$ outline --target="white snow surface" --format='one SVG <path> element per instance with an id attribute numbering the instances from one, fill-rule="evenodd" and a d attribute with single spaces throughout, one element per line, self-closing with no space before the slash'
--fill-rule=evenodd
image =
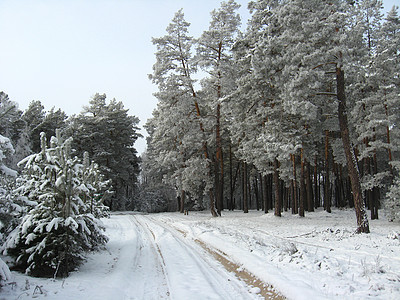
<path id="1" fill-rule="evenodd" d="M 252 211 L 247 214 L 240 212 L 223 212 L 222 218 L 212 218 L 209 212 L 189 212 L 189 216 L 177 213 L 164 213 L 147 215 L 135 214 L 113 214 L 110 219 L 103 219 L 109 239 L 106 250 L 90 254 L 86 262 L 66 279 L 47 279 L 33 278 L 13 271 L 11 281 L 0 289 L 0 299 L 30 299 L 34 297 L 40 299 L 230 299 L 261 299 L 259 286 L 249 286 L 217 261 L 199 242 L 259 279 L 271 285 L 289 299 L 400 299 L 400 223 L 388 223 L 385 218 L 370 221 L 371 234 L 355 234 L 355 211 L 333 209 L 331 215 L 321 210 L 307 214 L 305 218 L 285 212 L 280 219 L 271 213 Z"/>

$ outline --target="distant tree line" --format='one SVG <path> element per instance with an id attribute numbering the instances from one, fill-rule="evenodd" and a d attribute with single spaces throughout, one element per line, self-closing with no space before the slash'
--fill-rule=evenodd
<path id="1" fill-rule="evenodd" d="M 211 12 L 210 26 L 198 39 L 189 35 L 190 24 L 186 21 L 182 10 L 178 11 L 167 28 L 165 36 L 153 39 L 156 59 L 150 79 L 158 88 L 157 94 L 158 105 L 146 127 L 149 134 L 147 151 L 143 161 L 143 179 L 148 184 L 164 184 L 175 190 L 181 212 L 191 206 L 210 209 L 213 216 L 221 215 L 222 209 L 254 209 L 273 210 L 278 217 L 284 209 L 301 216 L 321 206 L 330 213 L 331 207 L 355 207 L 358 232 L 370 232 L 366 211 L 371 210 L 371 219 L 378 219 L 378 209 L 385 206 L 389 220 L 399 220 L 400 204 L 399 168 L 400 164 L 400 20 L 397 7 L 393 7 L 384 18 L 382 11 L 382 1 L 363 0 L 357 1 L 345 1 L 255 0 L 248 5 L 251 15 L 245 32 L 239 31 L 240 17 L 237 13 L 239 6 L 234 0 L 221 2 L 221 7 Z"/>
<path id="2" fill-rule="evenodd" d="M 111 193 L 106 201 L 107 205 L 113 210 L 124 210 L 131 207 L 139 173 L 139 157 L 134 145 L 140 135 L 138 125 L 139 121 L 137 117 L 128 115 L 128 109 L 124 109 L 124 104 L 113 99 L 107 103 L 106 94 L 95 94 L 89 102 L 89 106 L 84 106 L 82 111 L 79 115 L 68 116 L 60 109 L 52 108 L 47 112 L 39 100 L 32 101 L 26 110 L 22 111 L 18 108 L 18 104 L 10 100 L 7 94 L 0 92 L 0 134 L 10 139 L 16 153 L 7 158 L 6 164 L 12 168 L 18 169 L 17 164 L 23 158 L 33 153 L 39 152 L 41 148 L 40 135 L 43 131 L 48 139 L 56 135 L 56 129 L 60 130 L 62 136 L 66 138 L 73 137 L 72 147 L 76 156 L 83 157 L 83 152 L 88 152 L 90 157 L 99 167 L 106 180 L 111 180 Z"/>
<path id="3" fill-rule="evenodd" d="M 99 249 L 107 242 L 107 237 L 103 234 L 104 228 L 99 219 L 108 215 L 109 210 L 120 210 L 133 209 L 134 199 L 137 194 L 137 184 L 139 173 L 139 159 L 134 144 L 139 136 L 138 118 L 129 115 L 122 103 L 115 100 L 106 101 L 106 95 L 95 94 L 80 114 L 68 117 L 62 110 L 53 108 L 46 112 L 40 101 L 32 101 L 25 111 L 20 110 L 17 103 L 10 100 L 7 94 L 0 91 L 0 253 L 7 254 L 15 258 L 14 267 L 35 276 L 66 276 L 84 260 L 84 252 Z M 6 267 L 2 260 L 2 268 Z"/>

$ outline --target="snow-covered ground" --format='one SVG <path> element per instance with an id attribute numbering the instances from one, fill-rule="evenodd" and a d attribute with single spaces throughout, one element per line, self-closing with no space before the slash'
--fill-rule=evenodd
<path id="1" fill-rule="evenodd" d="M 289 299 L 400 299 L 400 224 L 388 223 L 385 219 L 370 221 L 371 234 L 354 234 L 355 224 L 355 214 L 353 210 L 334 210 L 331 214 L 321 211 L 306 214 L 305 219 L 285 212 L 281 218 L 255 211 L 245 214 L 241 212 L 224 212 L 222 218 L 212 218 L 208 212 L 190 212 L 188 216 L 177 213 L 165 213 L 148 215 L 132 214 L 113 214 L 110 219 L 104 220 L 110 240 L 105 251 L 92 254 L 81 268 L 66 279 L 39 279 L 13 272 L 14 285 L 8 285 L 0 291 L 0 299 L 29 299 L 33 297 L 40 299 L 232 299 L 259 299 L 266 296 L 277 297 L 267 288 L 262 286 L 262 282 L 270 284 Z"/>

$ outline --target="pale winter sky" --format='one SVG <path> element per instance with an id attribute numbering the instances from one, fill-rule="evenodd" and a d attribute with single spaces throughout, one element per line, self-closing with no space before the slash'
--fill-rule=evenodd
<path id="1" fill-rule="evenodd" d="M 17 102 L 22 110 L 26 109 L 31 100 L 40 100 L 47 110 L 53 107 L 60 108 L 70 115 L 80 112 L 83 105 L 87 105 L 91 97 L 96 93 L 106 93 L 108 98 L 122 101 L 130 114 L 141 118 L 141 128 L 156 106 L 156 99 L 151 95 L 156 89 L 148 79 L 147 74 L 151 73 L 155 58 L 154 54 L 155 48 L 151 42 L 151 38 L 165 36 L 165 30 L 176 12 L 183 7 L 186 21 L 191 22 L 190 33 L 195 37 L 199 37 L 202 31 L 208 29 L 211 11 L 219 6 L 220 0 L 56 0 L 0 0 L 0 90 L 8 94 L 11 100 Z M 245 26 L 248 17 L 247 0 L 235 0 L 243 6 L 239 11 L 243 18 Z M 399 0 L 384 0 L 385 11 L 389 10 Z M 135 144 L 139 153 L 145 149 L 145 141 L 142 139 Z"/>

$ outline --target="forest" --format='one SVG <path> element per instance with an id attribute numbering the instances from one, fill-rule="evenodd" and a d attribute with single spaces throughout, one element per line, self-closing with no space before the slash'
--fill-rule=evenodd
<path id="1" fill-rule="evenodd" d="M 198 37 L 189 36 L 190 23 L 186 21 L 182 10 L 178 11 L 166 29 L 166 35 L 152 40 L 157 48 L 153 70 L 149 77 L 158 88 L 155 95 L 159 101 L 152 117 L 145 125 L 149 134 L 147 151 L 143 156 L 143 170 L 142 179 L 146 189 L 159 191 L 161 187 L 174 191 L 179 201 L 178 208 L 181 212 L 192 209 L 210 209 L 213 216 L 220 216 L 223 209 L 240 209 L 246 213 L 249 209 L 272 210 L 277 217 L 284 210 L 302 216 L 321 206 L 328 212 L 334 207 L 355 207 L 358 232 L 369 232 L 367 209 L 371 212 L 370 219 L 376 219 L 380 208 L 385 208 L 389 220 L 399 219 L 399 168 L 400 48 L 398 7 L 394 7 L 384 17 L 381 1 L 272 1 L 251 1 L 248 6 L 251 15 L 245 32 L 240 31 L 241 18 L 237 12 L 238 4 L 234 1 L 222 2 L 221 6 L 212 12 L 209 28 Z"/>
<path id="2" fill-rule="evenodd" d="M 0 231 L 1 253 L 13 257 L 16 269 L 36 276 L 65 277 L 84 260 L 84 252 L 100 249 L 108 242 L 100 219 L 109 215 L 110 211 L 181 212 L 209 210 L 213 217 L 223 216 L 223 210 L 260 210 L 280 217 L 283 211 L 302 217 L 320 207 L 330 214 L 332 207 L 354 209 L 356 233 L 370 233 L 369 220 L 378 219 L 380 211 L 384 210 L 386 218 L 392 222 L 400 221 L 400 19 L 396 5 L 384 16 L 381 1 L 371 0 L 299 1 L 258 0 L 249 2 L 250 17 L 246 30 L 241 31 L 241 17 L 237 12 L 239 5 L 233 0 L 228 0 L 211 12 L 210 26 L 198 37 L 189 36 L 190 26 L 181 9 L 176 13 L 163 36 L 151 39 L 156 48 L 153 72 L 148 77 L 156 87 L 157 106 L 145 126 L 148 134 L 146 151 L 139 157 L 134 145 L 140 136 L 137 117 L 129 115 L 123 104 L 115 99 L 108 100 L 105 94 L 95 94 L 77 115 L 68 116 L 60 109 L 52 108 L 47 112 L 39 100 L 34 100 L 24 112 L 4 91 L 0 93 Z M 4 264 L 0 258 L 0 282 L 7 279 Z"/>

